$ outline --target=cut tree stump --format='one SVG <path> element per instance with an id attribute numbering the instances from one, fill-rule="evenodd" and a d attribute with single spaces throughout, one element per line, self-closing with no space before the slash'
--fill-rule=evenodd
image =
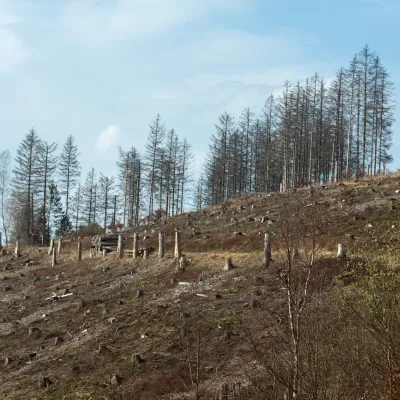
<path id="1" fill-rule="evenodd" d="M 82 247 L 81 240 L 82 239 L 78 238 L 77 255 L 77 260 L 79 263 L 82 259 Z"/>
<path id="2" fill-rule="evenodd" d="M 175 258 L 179 260 L 182 256 L 181 243 L 181 233 L 180 231 L 176 231 L 175 234 L 175 249 L 174 254 Z"/>
<path id="3" fill-rule="evenodd" d="M 163 232 L 160 231 L 159 234 L 159 249 L 158 255 L 161 260 L 164 256 L 164 236 Z"/>
<path id="4" fill-rule="evenodd" d="M 233 266 L 232 260 L 231 258 L 227 258 L 225 261 L 225 264 L 223 268 L 223 271 L 229 271 L 234 269 L 234 264 Z"/>
<path id="5" fill-rule="evenodd" d="M 338 249 L 337 258 L 346 258 L 346 250 L 344 245 L 342 244 L 338 244 Z"/>
<path id="6" fill-rule="evenodd" d="M 56 250 L 53 246 L 52 255 L 52 266 L 53 268 L 56 264 L 57 266 L 57 255 Z"/>
<path id="7" fill-rule="evenodd" d="M 132 367 L 140 367 L 140 366 L 145 360 L 141 358 L 141 356 L 137 354 L 133 354 L 131 360 Z"/>
<path id="8" fill-rule="evenodd" d="M 38 387 L 42 389 L 44 388 L 48 388 L 51 384 L 52 383 L 49 377 L 47 376 L 39 376 L 38 379 Z"/>
<path id="9" fill-rule="evenodd" d="M 54 247 L 54 239 L 51 239 L 50 242 L 48 253 L 48 255 L 52 255 Z"/>
<path id="10" fill-rule="evenodd" d="M 134 233 L 133 246 L 133 257 L 134 259 L 138 257 L 139 253 L 138 251 L 139 241 L 139 237 L 137 232 Z"/>
<path id="11" fill-rule="evenodd" d="M 20 249 L 20 241 L 18 240 L 16 241 L 15 250 L 15 257 L 18 258 L 21 256 Z"/>
<path id="12" fill-rule="evenodd" d="M 270 240 L 269 235 L 268 233 L 265 233 L 264 240 L 264 266 L 265 268 L 269 268 L 270 266 L 272 257 L 271 256 L 271 244 Z"/>

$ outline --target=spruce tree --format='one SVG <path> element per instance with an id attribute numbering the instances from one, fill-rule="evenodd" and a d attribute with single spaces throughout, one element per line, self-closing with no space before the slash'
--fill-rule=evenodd
<path id="1" fill-rule="evenodd" d="M 74 142 L 74 138 L 70 135 L 67 139 L 64 145 L 60 156 L 59 167 L 59 174 L 60 194 L 65 196 L 65 213 L 68 217 L 69 209 L 69 201 L 71 194 L 72 190 L 76 187 L 78 183 L 78 179 L 80 175 L 80 165 L 78 159 L 78 155 L 79 155 L 77 147 Z"/>

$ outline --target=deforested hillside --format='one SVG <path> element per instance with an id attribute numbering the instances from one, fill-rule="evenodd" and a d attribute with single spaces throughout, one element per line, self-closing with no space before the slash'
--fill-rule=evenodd
<path id="1" fill-rule="evenodd" d="M 11 246 L 3 249 L 0 259 L 0 333 L 1 373 L 0 398 L 8 399 L 259 399 L 395 399 L 400 397 L 399 357 L 400 299 L 400 175 L 394 175 L 305 188 L 279 193 L 256 193 L 234 197 L 222 203 L 193 212 L 148 221 L 138 228 L 119 232 L 123 239 L 122 255 L 115 249 L 116 237 L 103 240 L 104 251 L 91 246 L 100 238 L 81 237 L 82 261 L 77 260 L 78 238 L 63 239 L 55 266 L 47 248 L 22 246 L 18 258 Z M 182 259 L 174 255 L 176 231 L 181 235 Z M 165 256 L 160 258 L 158 252 L 159 232 L 164 237 Z M 132 257 L 135 232 L 139 238 L 138 251 L 145 256 Z"/>

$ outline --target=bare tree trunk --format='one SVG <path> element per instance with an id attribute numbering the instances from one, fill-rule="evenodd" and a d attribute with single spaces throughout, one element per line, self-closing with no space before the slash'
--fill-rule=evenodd
<path id="1" fill-rule="evenodd" d="M 58 244 L 57 251 L 59 257 L 61 253 L 61 239 L 58 239 Z"/>

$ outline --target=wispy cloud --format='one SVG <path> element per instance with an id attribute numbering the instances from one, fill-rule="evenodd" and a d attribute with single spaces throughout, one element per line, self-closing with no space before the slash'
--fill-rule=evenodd
<path id="1" fill-rule="evenodd" d="M 96 141 L 96 150 L 101 153 L 107 152 L 108 150 L 113 149 L 117 146 L 117 141 L 119 137 L 120 132 L 120 128 L 119 125 L 114 124 L 110 124 L 112 125 L 109 125 L 101 132 Z"/>
<path id="2" fill-rule="evenodd" d="M 256 4 L 259 0 L 131 0 L 118 0 L 113 3 L 101 3 L 94 0 L 71 0 L 65 6 L 62 12 L 62 22 L 67 38 L 94 46 L 98 46 L 116 40 L 121 40 L 134 37 L 140 38 L 156 36 L 167 31 L 172 28 L 203 17 L 212 12 L 235 12 L 242 11 Z"/>
<path id="3" fill-rule="evenodd" d="M 0 71 L 6 71 L 12 69 L 26 61 L 32 53 L 27 47 L 24 42 L 17 37 L 12 30 L 0 26 Z"/>

